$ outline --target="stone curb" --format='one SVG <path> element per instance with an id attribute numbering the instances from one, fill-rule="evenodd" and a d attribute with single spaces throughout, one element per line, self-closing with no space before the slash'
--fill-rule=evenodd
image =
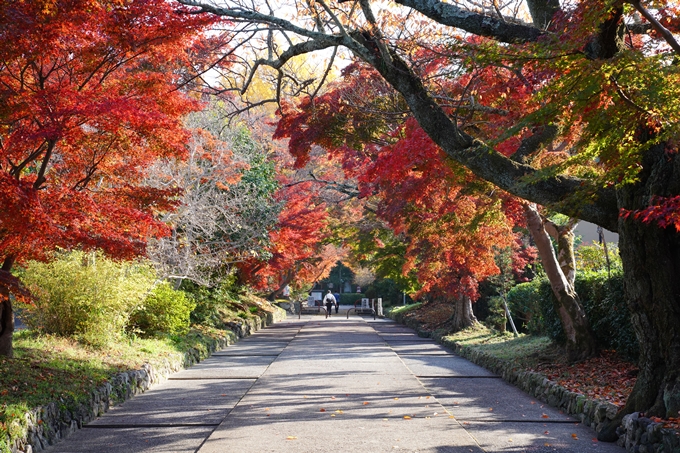
<path id="1" fill-rule="evenodd" d="M 178 353 L 156 365 L 145 364 L 140 369 L 119 373 L 109 378 L 107 382 L 91 391 L 89 400 L 74 407 L 67 407 L 66 401 L 55 401 L 33 409 L 24 414 L 24 429 L 21 429 L 23 436 L 10 440 L 9 444 L 11 453 L 30 453 L 41 451 L 65 438 L 91 421 L 107 412 L 109 408 L 149 389 L 154 385 L 165 381 L 171 374 L 193 365 L 205 359 L 215 352 L 264 327 L 285 319 L 285 311 L 278 309 L 274 312 L 247 319 L 227 323 L 227 336 L 214 340 L 210 340 L 206 342 L 204 351 L 194 348 L 182 353 Z"/>
<path id="2" fill-rule="evenodd" d="M 420 323 L 400 313 L 396 315 L 388 315 L 391 319 L 413 329 L 422 337 L 428 337 L 449 348 L 459 355 L 495 373 L 511 384 L 530 394 L 539 400 L 574 416 L 584 424 L 598 432 L 604 427 L 604 423 L 612 421 L 620 408 L 612 403 L 587 398 L 585 395 L 570 391 L 538 373 L 517 368 L 511 363 L 455 342 L 445 340 L 442 335 L 422 329 Z M 680 453 L 680 434 L 674 430 L 663 428 L 663 424 L 654 422 L 650 418 L 640 417 L 639 412 L 624 416 L 622 424 L 617 430 L 619 437 L 617 444 L 632 453 Z"/>

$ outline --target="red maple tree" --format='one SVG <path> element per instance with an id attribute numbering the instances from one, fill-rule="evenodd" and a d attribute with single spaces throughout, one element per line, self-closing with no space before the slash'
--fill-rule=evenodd
<path id="1" fill-rule="evenodd" d="M 3 3 L 0 7 L 0 217 L 0 255 L 4 282 L 12 281 L 8 273 L 14 263 L 29 259 L 43 259 L 57 247 L 98 248 L 115 257 L 130 257 L 143 253 L 147 238 L 164 234 L 167 228 L 153 216 L 156 212 L 172 207 L 174 191 L 155 189 L 142 185 L 145 167 L 160 156 L 178 156 L 184 153 L 183 142 L 187 136 L 181 118 L 198 104 L 177 88 L 189 60 L 189 50 L 199 31 L 214 23 L 214 19 L 183 14 L 167 2 L 160 0 L 137 0 L 130 2 L 99 0 L 20 1 Z M 0 353 L 11 354 L 11 309 L 6 299 L 0 317 Z M 6 296 L 9 287 L 4 284 L 2 293 Z"/>
<path id="2" fill-rule="evenodd" d="M 451 300 L 467 313 L 458 328 L 473 321 L 468 302 L 478 299 L 477 282 L 498 272 L 494 259 L 495 247 L 517 247 L 517 234 L 512 229 L 524 221 L 517 200 L 483 182 L 461 167 L 446 162 L 445 156 L 413 119 L 400 110 L 400 101 L 372 70 L 357 64 L 345 69 L 345 79 L 319 98 L 302 100 L 297 109 L 288 108 L 278 125 L 277 137 L 290 138 L 289 147 L 299 166 L 306 163 L 313 145 L 322 145 L 341 160 L 346 173 L 358 179 L 360 194 L 378 199 L 377 213 L 395 232 L 408 238 L 403 269 L 404 275 L 415 272 L 421 285 L 420 295 Z M 433 63 L 430 70 L 437 70 L 437 65 Z"/>

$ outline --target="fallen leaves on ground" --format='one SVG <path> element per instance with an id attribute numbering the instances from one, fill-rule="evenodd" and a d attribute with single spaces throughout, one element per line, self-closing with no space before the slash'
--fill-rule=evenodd
<path id="1" fill-rule="evenodd" d="M 638 369 L 634 364 L 622 360 L 612 351 L 602 351 L 601 355 L 573 365 L 554 363 L 543 365 L 533 370 L 545 375 L 551 380 L 571 391 L 583 394 L 591 398 L 610 402 L 620 407 L 623 406 L 635 383 Z"/>
<path id="2" fill-rule="evenodd" d="M 654 422 L 659 423 L 663 423 L 663 427 L 666 428 L 673 429 L 677 431 L 680 431 L 680 417 L 676 418 L 662 419 L 658 417 L 650 417 L 650 419 Z"/>

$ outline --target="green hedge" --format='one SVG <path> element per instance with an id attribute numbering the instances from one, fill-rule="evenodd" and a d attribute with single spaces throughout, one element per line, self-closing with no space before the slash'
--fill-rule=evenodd
<path id="1" fill-rule="evenodd" d="M 630 321 L 630 314 L 623 295 L 623 276 L 621 272 L 613 272 L 610 277 L 606 271 L 578 272 L 575 282 L 575 287 L 601 348 L 614 349 L 625 357 L 635 361 L 639 353 L 639 346 Z M 508 299 L 513 315 L 524 330 L 530 333 L 546 335 L 561 343 L 565 341 L 559 317 L 554 308 L 555 298 L 546 278 L 538 278 L 530 282 L 518 285 L 509 292 Z"/>
<path id="2" fill-rule="evenodd" d="M 360 293 L 341 293 L 340 296 L 339 301 L 340 305 L 354 305 L 355 301 L 359 301 L 363 298 L 366 297 L 364 294 Z"/>

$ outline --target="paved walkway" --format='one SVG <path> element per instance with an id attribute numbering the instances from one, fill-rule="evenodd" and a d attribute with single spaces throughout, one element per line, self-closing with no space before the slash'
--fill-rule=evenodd
<path id="1" fill-rule="evenodd" d="M 347 320 L 342 313 L 327 319 L 317 316 L 294 317 L 256 333 L 193 367 L 175 374 L 165 383 L 120 405 L 61 443 L 49 449 L 49 453 L 104 452 L 187 452 L 214 453 L 235 452 L 250 453 L 273 452 L 421 452 L 624 452 L 614 445 L 594 441 L 595 433 L 554 409 L 535 400 L 491 373 L 449 352 L 429 339 L 420 338 L 411 330 L 390 321 L 354 316 Z"/>

